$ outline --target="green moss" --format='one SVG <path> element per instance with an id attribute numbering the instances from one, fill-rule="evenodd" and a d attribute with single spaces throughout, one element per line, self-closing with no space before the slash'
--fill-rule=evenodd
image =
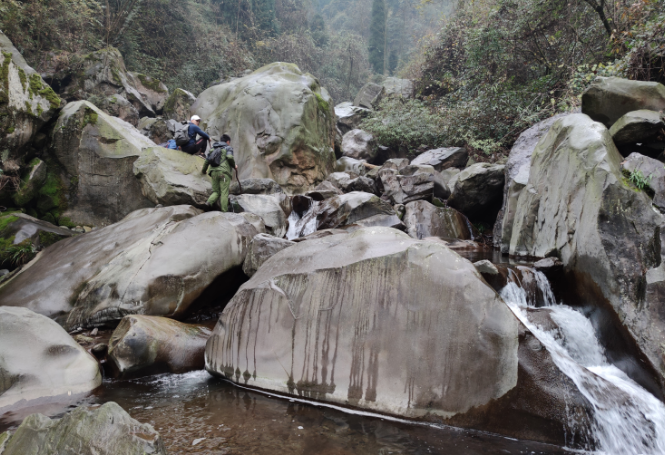
<path id="1" fill-rule="evenodd" d="M 322 110 L 325 114 L 329 114 L 330 108 L 329 103 L 324 100 L 319 94 L 315 92 L 314 94 L 317 100 L 318 105 L 320 110 Z"/>
<path id="2" fill-rule="evenodd" d="M 39 231 L 39 236 L 40 246 L 43 248 L 50 246 L 60 240 L 61 238 L 60 236 L 54 233 L 42 231 L 40 233 Z"/>
<path id="3" fill-rule="evenodd" d="M 166 91 L 161 88 L 159 80 L 152 78 L 148 78 L 146 75 L 138 73 L 137 76 L 143 86 L 152 90 L 159 93 L 166 93 Z"/>
<path id="4" fill-rule="evenodd" d="M 37 94 L 43 87 L 43 82 L 39 74 L 35 73 L 30 76 L 30 92 L 34 94 Z"/>
<path id="5" fill-rule="evenodd" d="M 61 104 L 61 100 L 58 96 L 53 90 L 50 86 L 46 86 L 46 87 L 39 91 L 39 95 L 46 99 L 50 104 L 51 108 L 55 109 L 59 108 Z"/>
<path id="6" fill-rule="evenodd" d="M 48 172 L 46 179 L 37 196 L 37 208 L 42 214 L 56 209 L 63 211 L 67 208 L 67 203 L 65 195 L 65 189 L 63 183 L 57 174 L 52 172 Z"/>
<path id="7" fill-rule="evenodd" d="M 65 226 L 69 228 L 73 228 L 77 226 L 75 223 L 73 223 L 69 217 L 64 217 L 60 216 L 58 220 L 58 225 L 63 226 Z"/>
<path id="8" fill-rule="evenodd" d="M 56 213 L 57 215 L 57 211 L 52 213 L 47 213 L 41 217 L 41 219 L 55 225 L 57 224 L 57 217 L 53 214 Z M 41 233 L 40 236 L 41 238 Z"/>
<path id="9" fill-rule="evenodd" d="M 23 91 L 25 91 L 27 87 L 27 77 L 25 72 L 22 68 L 18 68 L 19 76 L 23 89 Z"/>
<path id="10" fill-rule="evenodd" d="M 11 215 L 7 215 L 3 214 L 3 215 L 0 219 L 0 236 L 6 230 L 8 225 L 18 220 L 19 218 L 15 216 Z"/>
<path id="11" fill-rule="evenodd" d="M 31 107 L 30 103 L 27 101 L 25 101 L 25 109 L 28 114 L 34 116 L 34 114 Z"/>
<path id="12" fill-rule="evenodd" d="M 117 68 L 112 68 L 112 76 L 114 81 L 120 85 L 122 85 L 122 81 L 120 77 L 119 70 L 118 72 Z"/>
<path id="13" fill-rule="evenodd" d="M 0 67 L 0 84 L 1 82 L 5 92 L 8 92 L 9 88 L 9 66 L 11 62 L 12 58 L 12 54 L 9 52 L 3 52 L 2 53 L 4 57 L 3 63 Z M 5 96 L 6 99 L 6 93 Z"/>
<path id="14" fill-rule="evenodd" d="M 98 113 L 94 111 L 94 110 L 87 107 L 86 106 L 85 111 L 85 112 L 81 126 L 81 129 L 85 127 L 89 123 L 93 125 L 97 124 L 98 118 Z"/>
<path id="15" fill-rule="evenodd" d="M 10 126 L 7 130 L 7 133 L 10 134 L 14 132 L 15 130 L 14 126 Z"/>

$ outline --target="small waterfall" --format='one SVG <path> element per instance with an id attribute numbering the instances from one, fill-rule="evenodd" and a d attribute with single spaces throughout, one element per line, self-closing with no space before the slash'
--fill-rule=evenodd
<path id="1" fill-rule="evenodd" d="M 527 293 L 514 282 L 510 282 L 501 290 L 501 296 L 521 322 L 531 331 L 548 350 L 558 368 L 572 380 L 594 408 L 592 430 L 599 452 L 609 455 L 656 455 L 665 453 L 665 405 L 629 378 L 620 370 L 608 362 L 603 348 L 596 337 L 591 323 L 583 314 L 568 306 L 556 303 L 548 281 L 541 272 L 536 272 L 536 280 L 548 304 L 546 308 L 559 329 L 547 331 L 530 322 L 528 318 L 528 308 L 534 308 L 527 301 Z"/>
<path id="2" fill-rule="evenodd" d="M 317 209 L 319 205 L 319 201 L 313 201 L 309 198 L 304 196 L 294 196 L 293 203 L 294 208 L 288 218 L 288 229 L 286 235 L 287 240 L 291 240 L 311 234 L 317 230 Z"/>

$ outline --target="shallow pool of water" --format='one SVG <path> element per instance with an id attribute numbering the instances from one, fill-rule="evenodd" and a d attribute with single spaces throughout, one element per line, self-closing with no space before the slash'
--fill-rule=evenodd
<path id="1" fill-rule="evenodd" d="M 244 389 L 200 371 L 181 375 L 162 375 L 135 381 L 107 381 L 94 395 L 83 400 L 82 405 L 95 406 L 108 401 L 116 401 L 138 421 L 151 423 L 162 435 L 169 454 L 246 454 L 265 455 L 318 454 L 322 455 L 369 454 L 436 454 L 457 455 L 496 454 L 568 454 L 573 453 L 561 448 L 525 441 L 518 441 L 479 432 L 390 420 L 379 416 L 358 415 L 309 403 L 304 403 Z"/>

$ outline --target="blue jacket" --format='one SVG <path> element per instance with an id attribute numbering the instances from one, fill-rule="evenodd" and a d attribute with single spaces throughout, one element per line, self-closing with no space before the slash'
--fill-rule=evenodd
<path id="1" fill-rule="evenodd" d="M 210 137 L 199 127 L 192 123 L 190 123 L 189 126 L 188 131 L 188 135 L 190 138 L 190 140 L 185 147 L 188 147 L 196 143 L 196 138 L 197 134 L 207 140 L 210 140 Z"/>

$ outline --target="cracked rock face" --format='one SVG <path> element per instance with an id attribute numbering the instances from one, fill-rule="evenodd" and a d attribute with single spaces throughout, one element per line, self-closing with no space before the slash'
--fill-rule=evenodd
<path id="1" fill-rule="evenodd" d="M 284 63 L 272 63 L 244 77 L 222 84 L 211 87 L 199 95 L 191 110 L 202 118 L 202 128 L 215 137 L 225 133 L 231 136 L 240 179 L 255 178 L 272 178 L 289 194 L 300 194 L 312 189 L 334 169 L 335 157 L 333 148 L 335 132 L 335 117 L 332 100 L 325 89 L 312 76 L 302 73 L 296 65 Z"/>
<path id="2" fill-rule="evenodd" d="M 178 318 L 215 279 L 230 269 L 242 266 L 248 244 L 255 235 L 265 229 L 255 215 L 209 212 L 204 214 L 189 205 L 137 210 L 118 223 L 89 233 L 61 241 L 41 253 L 27 266 L 0 287 L 0 303 L 26 307 L 51 317 L 56 317 L 68 328 L 98 326 L 108 322 L 120 321 L 127 314 L 144 314 Z"/>
<path id="3" fill-rule="evenodd" d="M 0 306 L 0 413 L 22 406 L 30 405 L 32 400 L 68 400 L 68 392 L 74 395 L 90 392 L 101 384 L 102 377 L 96 360 L 83 348 L 59 325 L 54 321 L 25 308 L 10 306 Z"/>

